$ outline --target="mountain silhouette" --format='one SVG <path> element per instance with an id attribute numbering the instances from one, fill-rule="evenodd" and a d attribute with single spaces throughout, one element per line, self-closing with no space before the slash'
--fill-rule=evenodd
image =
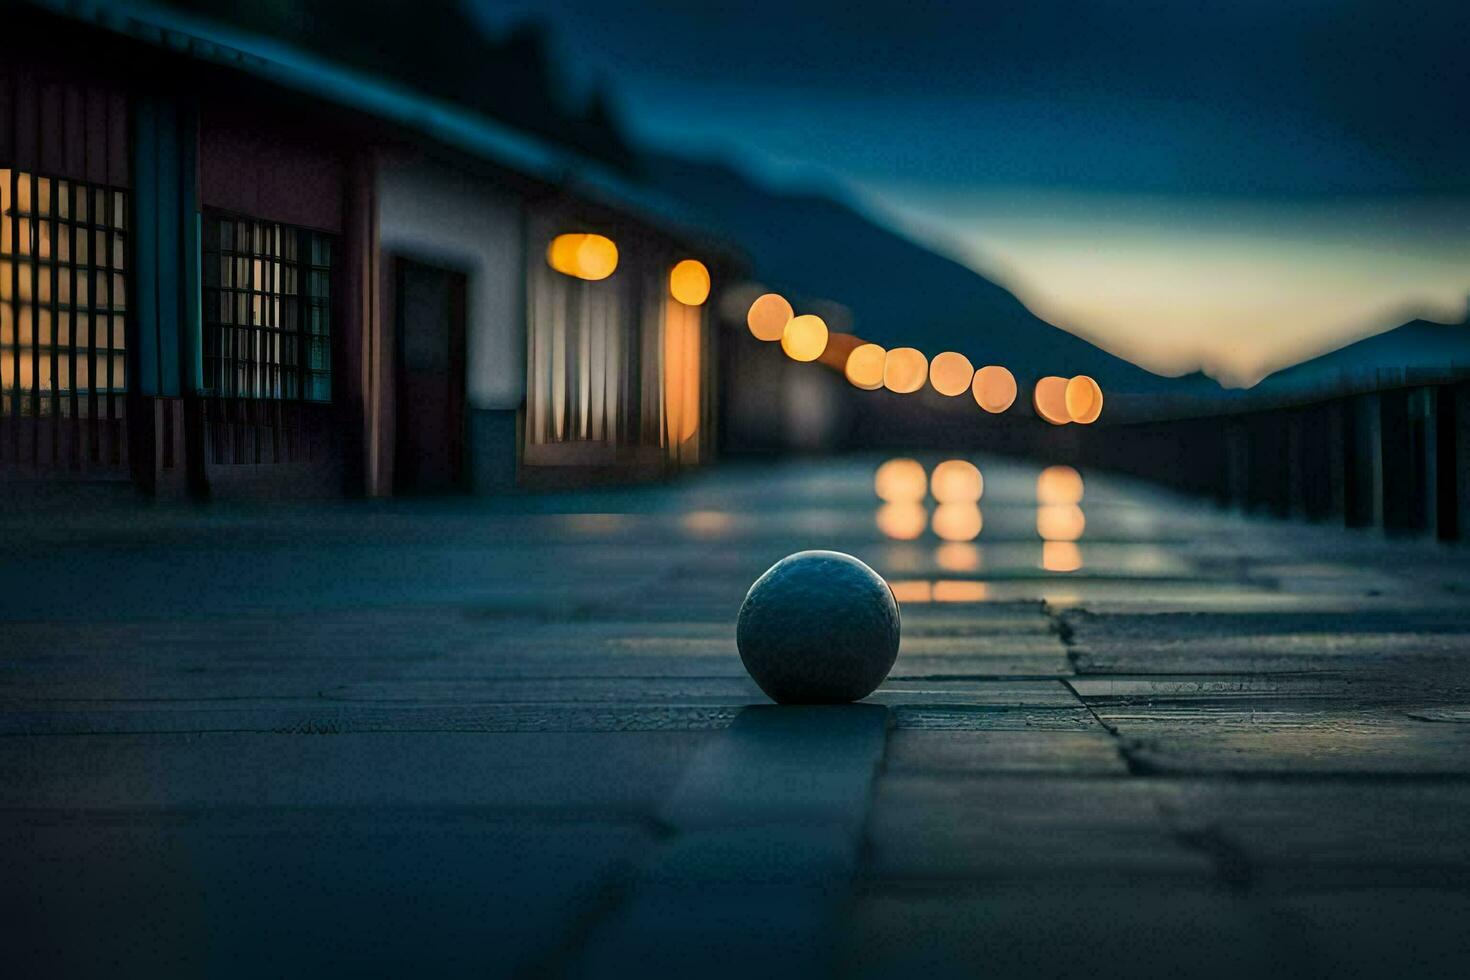
<path id="1" fill-rule="evenodd" d="M 1045 375 L 1090 374 L 1109 393 L 1160 394 L 1203 388 L 1198 380 L 1167 378 L 1147 371 L 1037 317 L 1004 287 L 872 220 L 833 197 L 814 192 L 769 189 L 727 164 L 643 151 L 637 168 L 644 178 L 685 205 L 711 229 L 737 246 L 749 259 L 756 280 L 799 299 L 840 302 L 853 313 L 852 333 L 886 347 L 912 346 L 931 356 L 945 350 L 958 350 L 978 365 L 994 363 L 1007 366 L 1024 386 Z M 1212 380 L 1202 379 L 1209 389 L 1219 390 Z"/>
<path id="2" fill-rule="evenodd" d="M 1419 319 L 1366 338 L 1271 374 L 1251 391 L 1264 398 L 1363 391 L 1406 383 L 1427 383 L 1454 379 L 1470 374 L 1470 321 L 1460 324 L 1445 324 Z"/>

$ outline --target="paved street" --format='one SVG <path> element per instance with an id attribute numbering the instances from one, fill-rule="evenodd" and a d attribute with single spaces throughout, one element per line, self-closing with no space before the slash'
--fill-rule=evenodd
<path id="1" fill-rule="evenodd" d="M 984 459 L 983 529 L 975 543 L 885 537 L 872 483 L 878 459 L 722 466 L 664 487 L 497 500 L 188 507 L 139 503 L 122 491 L 0 505 L 0 934 L 15 976 L 922 976 L 1467 976 L 1470 949 L 1470 551 L 1234 516 L 1142 486 L 1086 472 L 1081 540 L 1044 549 L 1038 535 L 1037 465 Z M 829 547 L 860 556 L 889 580 L 902 604 L 903 642 L 892 676 L 864 705 L 778 709 L 746 677 L 734 645 L 734 617 L 749 583 L 782 555 Z"/>

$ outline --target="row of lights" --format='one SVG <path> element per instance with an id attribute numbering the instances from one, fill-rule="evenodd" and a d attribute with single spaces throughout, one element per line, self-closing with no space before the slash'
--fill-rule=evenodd
<path id="1" fill-rule="evenodd" d="M 977 404 L 988 413 L 999 414 L 1012 407 L 1018 392 L 1015 376 L 1005 367 L 990 364 L 976 370 L 966 355 L 946 350 L 930 361 L 917 349 L 904 347 L 887 350 L 875 343 L 862 343 L 849 352 L 843 370 L 848 382 L 867 391 L 882 388 L 901 394 L 917 392 L 927 382 L 939 393 L 952 398 L 970 390 Z M 754 300 L 746 316 L 750 332 L 761 341 L 780 342 L 785 355 L 799 362 L 815 361 L 826 351 L 831 334 L 823 318 L 813 314 L 796 315 L 790 303 L 777 293 L 766 293 Z M 1038 415 L 1053 425 L 1088 424 L 1099 419 L 1104 399 L 1099 385 L 1090 377 L 1081 375 L 1068 379 L 1050 375 L 1038 381 L 1033 391 L 1033 407 Z M 547 248 L 549 266 L 562 274 L 588 281 L 600 281 L 614 274 L 620 257 L 616 244 L 608 237 L 593 233 L 566 233 L 555 236 Z M 696 259 L 685 259 L 675 264 L 669 274 L 670 297 L 687 306 L 703 306 L 711 292 L 711 280 L 707 267 Z"/>
<path id="2" fill-rule="evenodd" d="M 875 343 L 862 343 L 849 351 L 843 372 L 850 383 L 865 390 L 887 389 L 900 394 L 916 393 L 927 381 L 939 394 L 954 398 L 969 390 L 979 406 L 988 413 L 999 414 L 1012 407 L 1018 392 L 1015 376 L 1004 366 L 986 365 L 977 370 L 965 355 L 948 350 L 929 360 L 921 351 L 907 346 L 888 350 Z M 759 295 L 747 312 L 747 327 L 758 340 L 780 343 L 787 356 L 802 363 L 816 360 L 825 352 L 831 335 L 825 322 L 814 314 L 797 315 L 789 302 L 777 293 Z M 1100 418 L 1103 402 L 1102 390 L 1094 379 L 1081 374 L 1070 379 L 1053 376 L 1040 379 L 1033 392 L 1033 406 L 1040 417 L 1053 425 L 1089 424 Z"/>
<path id="3" fill-rule="evenodd" d="M 552 269 L 565 275 L 588 281 L 601 281 L 611 276 L 618 268 L 619 254 L 616 244 L 605 236 L 592 233 L 567 233 L 555 236 L 547 248 L 547 262 Z M 673 266 L 669 275 L 669 293 L 673 299 L 686 306 L 701 306 L 708 300 L 711 289 L 711 279 L 707 266 L 695 259 L 684 259 Z"/>

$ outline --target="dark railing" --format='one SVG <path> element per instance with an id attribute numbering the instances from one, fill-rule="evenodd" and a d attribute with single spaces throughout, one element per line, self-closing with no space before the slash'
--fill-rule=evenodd
<path id="1" fill-rule="evenodd" d="M 1224 506 L 1280 516 L 1458 541 L 1470 531 L 1470 381 L 1444 381 L 1353 391 L 1306 403 L 1269 405 L 1231 414 L 1123 424 L 1098 428 L 1072 447 L 1080 462 L 1136 475 L 1192 493 L 1208 495 Z"/>

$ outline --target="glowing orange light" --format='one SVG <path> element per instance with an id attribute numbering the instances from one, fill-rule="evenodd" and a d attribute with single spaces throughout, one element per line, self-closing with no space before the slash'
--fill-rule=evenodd
<path id="1" fill-rule="evenodd" d="M 666 303 L 663 345 L 664 365 L 664 400 L 667 437 L 672 445 L 680 445 L 693 437 L 700 425 L 700 399 L 702 314 L 696 309 L 670 298 Z"/>
<path id="2" fill-rule="evenodd" d="M 732 514 L 724 511 L 705 510 L 687 512 L 681 519 L 682 526 L 693 535 L 701 537 L 711 537 L 723 535 L 733 528 L 735 521 Z"/>
<path id="3" fill-rule="evenodd" d="M 579 248 L 586 236 L 582 234 L 563 234 L 555 237 L 548 246 L 547 255 L 548 264 L 555 270 L 564 274 L 573 276 L 577 276 L 577 256 Z"/>
<path id="4" fill-rule="evenodd" d="M 1006 411 L 1014 403 L 1017 393 L 1017 385 L 1013 374 L 1006 368 L 994 365 L 987 365 L 976 372 L 972 385 L 972 394 L 978 405 L 987 412 L 994 414 Z"/>
<path id="5" fill-rule="evenodd" d="M 961 580 L 937 580 L 932 585 L 932 598 L 934 602 L 980 602 L 988 599 L 988 588 L 987 583 Z"/>
<path id="6" fill-rule="evenodd" d="M 923 534 L 927 521 L 927 514 L 922 504 L 911 501 L 896 501 L 883 504 L 876 512 L 876 523 L 879 531 L 888 537 L 897 540 L 913 540 Z"/>
<path id="7" fill-rule="evenodd" d="M 698 306 L 704 304 L 709 297 L 711 281 L 707 267 L 696 259 L 686 259 L 676 264 L 671 271 L 669 283 L 670 295 L 680 303 L 690 306 Z"/>
<path id="8" fill-rule="evenodd" d="M 932 524 L 935 534 L 944 540 L 961 542 L 974 540 L 982 530 L 983 522 L 980 508 L 973 503 L 943 503 L 938 506 L 933 515 Z"/>
<path id="9" fill-rule="evenodd" d="M 867 390 L 875 390 L 883 386 L 883 376 L 886 351 L 880 345 L 869 343 L 858 346 L 849 353 L 845 366 L 845 375 L 848 381 L 855 386 Z"/>
<path id="10" fill-rule="evenodd" d="M 948 542 L 938 547 L 935 554 L 936 563 L 940 569 L 951 572 L 976 572 L 981 566 L 981 552 L 979 546 L 964 542 Z"/>
<path id="11" fill-rule="evenodd" d="M 591 281 L 606 279 L 616 270 L 618 262 L 618 251 L 616 245 L 607 237 L 595 234 L 573 233 L 556 236 L 548 247 L 547 256 L 548 264 L 557 271 L 567 275 Z"/>
<path id="12" fill-rule="evenodd" d="M 920 351 L 913 348 L 897 348 L 887 352 L 885 360 L 883 383 L 890 391 L 903 394 L 915 392 L 925 384 L 928 374 L 928 360 Z"/>
<path id="13" fill-rule="evenodd" d="M 1036 413 L 1042 418 L 1054 425 L 1063 425 L 1071 422 L 1071 417 L 1067 410 L 1066 397 L 1067 380 L 1053 375 L 1038 380 L 1033 391 L 1033 403 Z"/>
<path id="14" fill-rule="evenodd" d="M 791 304 L 781 295 L 774 293 L 767 293 L 757 298 L 752 304 L 747 314 L 747 324 L 753 336 L 762 341 L 773 342 L 781 340 L 786 325 L 795 315 Z"/>
<path id="15" fill-rule="evenodd" d="M 929 366 L 929 382 L 940 394 L 951 397 L 960 395 L 970 387 L 975 373 L 973 366 L 967 357 L 955 352 L 947 351 L 936 355 Z"/>
<path id="16" fill-rule="evenodd" d="M 882 463 L 875 473 L 874 482 L 875 492 L 880 499 L 887 501 L 917 502 L 923 499 L 927 490 L 927 476 L 924 467 L 916 460 L 905 458 L 894 458 Z"/>
<path id="17" fill-rule="evenodd" d="M 983 491 L 983 478 L 981 472 L 970 462 L 960 459 L 951 459 L 938 464 L 931 475 L 930 490 L 936 501 L 943 503 L 974 503 L 981 498 Z"/>
<path id="18" fill-rule="evenodd" d="M 827 345 L 829 333 L 826 323 L 819 316 L 807 314 L 791 318 L 785 325 L 781 338 L 782 349 L 791 359 L 803 362 L 813 361 L 820 357 Z"/>
<path id="19" fill-rule="evenodd" d="M 896 601 L 900 603 L 927 603 L 932 601 L 932 585 L 926 580 L 907 580 L 888 583 Z"/>
<path id="20" fill-rule="evenodd" d="M 1037 501 L 1042 504 L 1078 504 L 1083 499 L 1084 489 L 1083 479 L 1075 468 L 1068 466 L 1051 466 L 1043 470 L 1037 479 Z"/>
<path id="21" fill-rule="evenodd" d="M 790 303 L 783 297 L 774 293 L 767 293 L 758 297 L 752 304 L 747 314 L 747 325 L 753 335 L 760 340 L 770 342 L 781 340 L 786 325 L 795 315 Z"/>
<path id="22" fill-rule="evenodd" d="M 588 234 L 577 250 L 577 262 L 580 276 L 585 279 L 596 281 L 608 278 L 616 269 L 619 257 L 617 247 L 610 239 L 600 235 Z"/>
<path id="23" fill-rule="evenodd" d="M 1085 517 L 1081 508 L 1074 504 L 1048 504 L 1037 507 L 1037 532 L 1042 539 L 1050 541 L 1076 541 L 1081 537 L 1085 528 Z"/>
<path id="24" fill-rule="evenodd" d="M 1056 572 L 1070 572 L 1080 569 L 1083 563 L 1079 547 L 1074 543 L 1067 541 L 1047 541 L 1043 543 L 1042 564 L 1044 570 Z"/>
<path id="25" fill-rule="evenodd" d="M 1082 424 L 1090 424 L 1098 419 L 1102 410 L 1103 398 L 1100 386 L 1091 377 L 1080 375 L 1074 377 L 1067 382 L 1064 395 L 1065 404 L 1070 420 Z"/>

